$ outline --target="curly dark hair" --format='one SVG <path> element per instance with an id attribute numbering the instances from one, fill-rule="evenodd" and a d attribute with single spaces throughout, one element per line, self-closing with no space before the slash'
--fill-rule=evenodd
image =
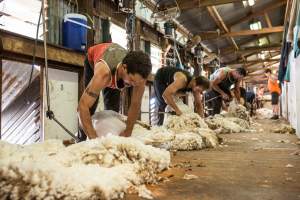
<path id="1" fill-rule="evenodd" d="M 122 62 L 122 64 L 126 64 L 127 66 L 127 70 L 128 74 L 137 74 L 141 75 L 145 80 L 151 72 L 152 70 L 152 66 L 151 61 L 149 55 L 141 51 L 130 51 L 125 57 Z"/>
<path id="2" fill-rule="evenodd" d="M 196 85 L 198 86 L 202 86 L 204 90 L 208 89 L 210 86 L 210 82 L 206 77 L 202 76 L 197 76 L 196 78 L 195 76 Z"/>
<path id="3" fill-rule="evenodd" d="M 242 67 L 240 67 L 236 69 L 239 74 L 245 77 L 246 75 L 247 77 L 247 71 Z"/>
<path id="4" fill-rule="evenodd" d="M 265 70 L 265 73 L 272 73 L 271 68 L 270 70 L 269 68 Z"/>

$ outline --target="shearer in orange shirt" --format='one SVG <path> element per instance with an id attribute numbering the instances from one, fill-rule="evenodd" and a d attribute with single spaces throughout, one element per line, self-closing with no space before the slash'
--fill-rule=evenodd
<path id="1" fill-rule="evenodd" d="M 271 94 L 273 113 L 272 119 L 274 120 L 279 119 L 279 97 L 281 93 L 281 88 L 280 90 L 278 79 L 276 76 L 277 75 L 272 74 L 272 72 L 270 69 L 266 69 L 265 72 L 265 76 L 268 77 L 268 89 Z"/>

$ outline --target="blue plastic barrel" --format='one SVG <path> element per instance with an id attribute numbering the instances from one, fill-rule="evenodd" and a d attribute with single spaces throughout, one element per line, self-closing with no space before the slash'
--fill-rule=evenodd
<path id="1" fill-rule="evenodd" d="M 75 13 L 69 13 L 71 14 L 67 14 L 64 16 L 63 25 L 63 46 L 76 50 L 81 51 L 85 51 L 87 44 L 87 29 L 91 27 L 87 27 L 87 18 L 83 15 Z"/>

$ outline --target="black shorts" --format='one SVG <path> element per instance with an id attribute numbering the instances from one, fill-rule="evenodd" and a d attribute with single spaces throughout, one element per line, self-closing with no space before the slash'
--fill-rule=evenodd
<path id="1" fill-rule="evenodd" d="M 271 95 L 271 99 L 272 105 L 278 105 L 279 99 L 279 93 L 275 92 L 272 92 Z"/>

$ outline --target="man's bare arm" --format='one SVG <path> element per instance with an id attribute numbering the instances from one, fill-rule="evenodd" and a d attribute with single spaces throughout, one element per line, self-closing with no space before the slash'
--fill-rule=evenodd
<path id="1" fill-rule="evenodd" d="M 195 108 L 197 113 L 203 118 L 204 116 L 204 111 L 202 101 L 202 96 L 201 94 L 197 92 L 193 92 L 194 100 Z"/>
<path id="2" fill-rule="evenodd" d="M 125 130 L 121 135 L 122 136 L 128 137 L 131 136 L 133 128 L 135 123 L 138 118 L 140 111 L 142 99 L 144 92 L 145 88 L 146 80 L 145 81 L 142 85 L 134 87 L 133 86 L 133 91 L 132 95 L 131 102 L 129 109 L 128 114 L 126 125 L 126 129 Z"/>
<path id="3" fill-rule="evenodd" d="M 110 80 L 110 72 L 107 67 L 104 63 L 98 63 L 95 67 L 94 71 L 94 75 L 92 79 L 83 94 L 80 99 L 79 104 L 77 109 L 79 114 L 79 120 L 84 132 L 88 136 L 89 140 L 97 137 L 96 132 L 92 125 L 91 115 L 89 110 L 94 104 L 98 97 L 101 90 L 106 87 Z"/>
<path id="4" fill-rule="evenodd" d="M 240 96 L 241 98 L 240 91 L 240 85 L 241 81 L 239 80 L 236 84 L 235 82 L 235 86 L 234 90 L 235 96 L 238 102 L 240 102 Z"/>
<path id="5" fill-rule="evenodd" d="M 222 97 L 226 97 L 226 96 L 228 97 L 226 93 L 221 89 L 220 88 L 218 85 L 220 83 L 226 78 L 226 74 L 223 70 L 221 71 L 220 72 L 216 79 L 212 81 L 212 88 L 220 94 L 221 94 Z"/>
<path id="6" fill-rule="evenodd" d="M 174 96 L 178 90 L 184 88 L 187 82 L 185 75 L 180 72 L 174 75 L 174 82 L 169 85 L 165 90 L 162 95 L 162 96 L 166 103 L 167 104 L 175 111 L 177 115 L 181 115 L 182 113 L 176 104 L 174 100 Z"/>

